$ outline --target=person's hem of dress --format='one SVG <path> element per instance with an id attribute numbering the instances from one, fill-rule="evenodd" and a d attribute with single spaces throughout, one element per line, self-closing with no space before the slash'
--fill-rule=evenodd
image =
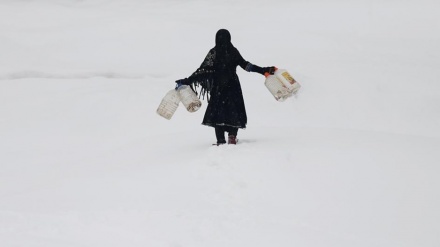
<path id="1" fill-rule="evenodd" d="M 233 125 L 222 123 L 218 124 L 210 123 L 202 123 L 202 125 L 209 126 L 209 127 L 213 127 L 215 128 L 217 126 L 227 126 L 235 128 L 244 129 L 247 127 L 245 126 L 239 126 Z"/>

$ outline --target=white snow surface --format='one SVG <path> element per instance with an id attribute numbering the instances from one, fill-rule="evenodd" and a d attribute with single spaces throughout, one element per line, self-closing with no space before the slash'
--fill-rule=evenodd
<path id="1" fill-rule="evenodd" d="M 220 1 L 183 0 L 82 0 L 0 0 L 0 246 L 5 247 L 95 247 L 99 246 L 204 247 L 268 247 L 358 247 L 440 247 L 440 46 L 439 1 L 417 0 L 301 1 L 224 0 Z M 215 32 L 221 28 L 230 29 L 233 43 L 247 60 L 261 66 L 276 66 L 287 69 L 302 86 L 299 96 L 283 102 L 276 102 L 264 85 L 264 77 L 238 68 L 248 115 L 248 128 L 239 132 L 239 145 L 210 146 L 215 142 L 214 129 L 200 125 L 207 103 L 196 113 L 189 113 L 181 106 L 170 121 L 158 116 L 155 111 L 165 93 L 174 87 L 174 81 L 190 75 L 200 64 L 214 43 Z"/>

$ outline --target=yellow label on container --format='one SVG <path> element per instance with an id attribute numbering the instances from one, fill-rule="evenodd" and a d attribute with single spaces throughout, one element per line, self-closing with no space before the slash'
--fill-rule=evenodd
<path id="1" fill-rule="evenodd" d="M 294 84 L 295 82 L 295 81 L 291 75 L 287 72 L 283 72 L 282 75 L 285 79 L 289 81 L 290 84 Z"/>

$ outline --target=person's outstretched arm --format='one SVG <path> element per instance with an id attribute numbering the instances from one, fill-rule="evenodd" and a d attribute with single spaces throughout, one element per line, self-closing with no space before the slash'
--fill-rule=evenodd
<path id="1" fill-rule="evenodd" d="M 238 56 L 238 65 L 245 70 L 249 72 L 254 72 L 259 73 L 263 75 L 265 75 L 265 73 L 274 74 L 275 70 L 276 70 L 274 66 L 266 67 L 261 67 L 257 65 L 251 63 L 245 60 L 237 50 Z"/>

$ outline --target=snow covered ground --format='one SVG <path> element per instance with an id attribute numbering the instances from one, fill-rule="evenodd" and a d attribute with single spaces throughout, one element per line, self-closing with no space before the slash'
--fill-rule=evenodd
<path id="1" fill-rule="evenodd" d="M 134 246 L 199 247 L 214 246 L 341 247 L 366 246 L 440 247 L 440 110 L 440 63 L 438 1 L 381 1 L 377 0 L 343 1 L 294 1 L 230 0 L 216 1 L 186 0 L 147 1 L 83 0 L 0 0 L 0 246 L 88 247 L 105 246 Z M 303 85 L 299 96 L 281 103 L 274 100 L 264 85 L 264 77 L 238 69 L 249 118 L 248 129 L 239 132 L 240 145 L 212 147 L 215 137 L 212 129 L 200 125 L 206 105 L 196 113 L 188 113 L 181 106 L 170 122 L 154 113 L 161 99 L 174 85 L 174 80 L 189 76 L 200 64 L 214 43 L 214 35 L 219 28 L 230 29 L 233 43 L 247 60 L 262 66 L 274 65 L 288 70 Z"/>

